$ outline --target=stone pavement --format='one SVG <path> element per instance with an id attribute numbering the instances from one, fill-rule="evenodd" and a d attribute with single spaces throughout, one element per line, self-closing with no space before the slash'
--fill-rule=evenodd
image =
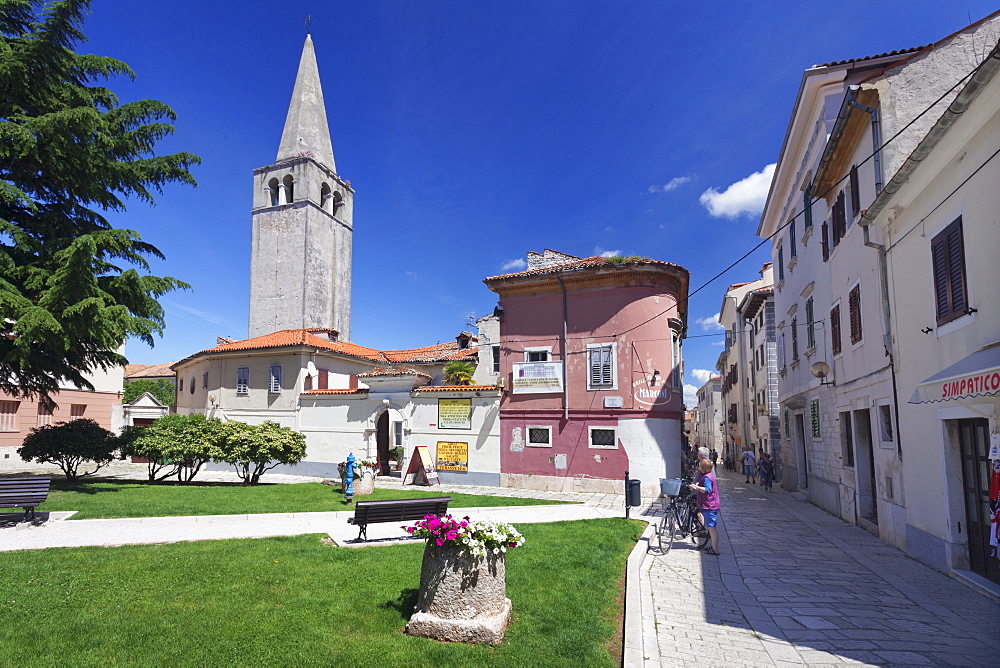
<path id="1" fill-rule="evenodd" d="M 703 555 L 687 541 L 663 555 L 651 551 L 641 567 L 642 645 L 645 666 L 712 665 L 819 665 L 849 663 L 881 665 L 1000 665 L 1000 604 L 961 583 L 923 565 L 857 527 L 836 518 L 778 488 L 768 494 L 759 486 L 744 484 L 742 476 L 721 471 L 719 478 L 722 496 L 720 556 Z"/>

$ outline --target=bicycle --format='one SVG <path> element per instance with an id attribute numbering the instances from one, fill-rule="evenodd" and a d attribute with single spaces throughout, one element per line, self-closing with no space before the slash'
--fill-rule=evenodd
<path id="1" fill-rule="evenodd" d="M 690 537 L 693 544 L 700 549 L 707 545 L 710 537 L 707 529 L 704 525 L 696 506 L 696 496 L 688 486 L 692 481 L 684 477 L 678 486 L 674 485 L 677 490 L 677 494 L 661 494 L 661 501 L 664 507 L 664 514 L 663 519 L 656 531 L 656 537 L 657 545 L 661 553 L 666 554 L 671 548 L 674 541 Z"/>

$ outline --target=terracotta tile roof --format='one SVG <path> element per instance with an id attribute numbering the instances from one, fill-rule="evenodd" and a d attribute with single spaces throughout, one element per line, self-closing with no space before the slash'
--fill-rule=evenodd
<path id="1" fill-rule="evenodd" d="M 427 363 L 476 358 L 478 348 L 459 349 L 456 340 L 415 349 L 382 351 L 347 342 L 326 340 L 312 334 L 306 329 L 288 329 L 261 336 L 219 345 L 196 353 L 170 366 L 174 367 L 201 355 L 229 352 L 300 346 L 307 346 L 380 363 Z"/>
<path id="2" fill-rule="evenodd" d="M 749 284 L 753 282 L 754 281 L 750 281 L 746 282 L 731 284 L 726 290 L 727 292 Z"/>
<path id="3" fill-rule="evenodd" d="M 431 379 L 430 375 L 419 372 L 414 369 L 398 369 L 376 368 L 369 371 L 357 375 L 358 378 L 396 376 L 417 376 Z"/>
<path id="4" fill-rule="evenodd" d="M 927 45 L 896 50 L 879 54 L 866 56 L 862 57 L 829 62 L 814 66 L 813 69 L 826 67 L 830 67 L 879 59 L 909 54 L 914 53 L 934 45 Z"/>
<path id="5" fill-rule="evenodd" d="M 441 385 L 439 386 L 425 386 L 413 389 L 416 392 L 426 392 L 445 391 L 449 392 L 462 391 L 495 391 L 501 389 L 495 385 Z"/>
<path id="6" fill-rule="evenodd" d="M 614 269 L 620 267 L 628 267 L 636 265 L 647 265 L 673 268 L 688 272 L 682 266 L 668 262 L 641 258 L 637 258 L 621 264 L 609 261 L 609 258 L 598 256 L 590 257 L 512 273 L 493 276 L 485 278 L 483 282 L 488 283 L 518 277 L 526 277 L 558 273 L 561 272 L 592 268 Z"/>
<path id="7" fill-rule="evenodd" d="M 127 379 L 150 378 L 173 376 L 175 374 L 171 368 L 173 363 L 167 363 L 155 364 L 151 365 L 143 364 L 127 364 L 125 368 L 124 377 Z"/>
<path id="8" fill-rule="evenodd" d="M 326 389 L 304 390 L 301 394 L 310 395 L 338 395 L 361 394 L 366 394 L 370 391 L 366 388 L 354 388 L 350 389 Z"/>

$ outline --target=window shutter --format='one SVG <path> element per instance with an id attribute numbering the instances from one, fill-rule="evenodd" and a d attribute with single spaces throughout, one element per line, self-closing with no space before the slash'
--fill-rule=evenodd
<path id="1" fill-rule="evenodd" d="M 829 243 L 829 226 L 827 222 L 824 222 L 821 226 L 821 240 L 822 256 L 824 261 L 828 261 L 830 252 Z"/>
<path id="2" fill-rule="evenodd" d="M 849 293 L 849 305 L 850 319 L 851 339 L 852 343 L 857 343 L 862 340 L 862 330 L 861 307 L 860 300 L 860 285 L 856 285 Z"/>
<path id="3" fill-rule="evenodd" d="M 842 352 L 841 340 L 840 307 L 839 303 L 831 309 L 830 316 L 831 338 L 832 351 L 835 356 Z"/>
<path id="4" fill-rule="evenodd" d="M 813 298 L 811 297 L 807 299 L 805 306 L 807 334 L 807 348 L 811 349 L 815 347 L 814 316 L 814 305 Z"/>
<path id="5" fill-rule="evenodd" d="M 946 322 L 951 311 L 948 286 L 949 273 L 948 268 L 948 246 L 946 237 L 942 234 L 935 238 L 932 242 L 932 258 L 936 304 L 936 315 L 938 324 Z"/>
<path id="6" fill-rule="evenodd" d="M 329 373 L 327 369 L 318 369 L 318 385 L 317 389 L 329 389 Z"/>
<path id="7" fill-rule="evenodd" d="M 952 312 L 964 312 L 967 307 L 965 291 L 965 272 L 963 238 L 962 226 L 952 224 L 947 234 L 949 270 L 949 280 Z"/>
<path id="8" fill-rule="evenodd" d="M 798 342 L 797 319 L 793 318 L 791 322 L 792 336 L 792 360 L 796 362 L 799 358 L 798 349 Z"/>
<path id="9" fill-rule="evenodd" d="M 968 307 L 967 289 L 966 284 L 967 279 L 964 258 L 964 242 L 962 224 L 962 219 L 958 218 L 932 239 L 931 246 L 937 321 L 938 325 L 947 323 L 965 314 Z"/>
<path id="10" fill-rule="evenodd" d="M 789 223 L 789 233 L 790 253 L 790 257 L 796 257 L 797 252 L 796 249 L 796 237 L 795 222 L 794 217 Z"/>
<path id="11" fill-rule="evenodd" d="M 860 203 L 859 180 L 857 165 L 851 166 L 850 175 L 851 197 L 852 217 L 857 216 L 860 211 Z"/>
<path id="12" fill-rule="evenodd" d="M 778 273 L 779 281 L 784 281 L 784 260 L 783 247 L 778 247 Z"/>
<path id="13" fill-rule="evenodd" d="M 807 229 L 811 228 L 813 224 L 812 211 L 812 204 L 811 191 L 812 189 L 811 184 L 806 187 L 803 200 L 804 224 L 804 228 Z"/>
<path id="14" fill-rule="evenodd" d="M 282 369 L 281 365 L 271 365 L 269 368 L 269 393 L 274 393 L 276 394 L 281 392 L 282 374 Z"/>
<path id="15" fill-rule="evenodd" d="M 833 208 L 833 246 L 838 245 L 840 240 L 846 232 L 846 214 L 845 193 L 841 191 L 838 196 Z"/>
<path id="16" fill-rule="evenodd" d="M 602 346 L 590 349 L 590 385 L 594 387 L 603 386 L 611 386 L 613 381 L 612 372 L 612 355 L 610 346 Z"/>

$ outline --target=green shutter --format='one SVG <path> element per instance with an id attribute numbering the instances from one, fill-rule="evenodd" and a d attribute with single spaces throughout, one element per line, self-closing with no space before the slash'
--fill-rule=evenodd
<path id="1" fill-rule="evenodd" d="M 784 412 L 784 433 L 786 438 L 790 437 L 789 416 L 789 411 L 787 408 Z"/>
<path id="2" fill-rule="evenodd" d="M 821 434 L 820 427 L 820 419 L 819 400 L 812 400 L 810 403 L 810 408 L 812 432 L 812 436 L 815 438 L 820 438 Z"/>

